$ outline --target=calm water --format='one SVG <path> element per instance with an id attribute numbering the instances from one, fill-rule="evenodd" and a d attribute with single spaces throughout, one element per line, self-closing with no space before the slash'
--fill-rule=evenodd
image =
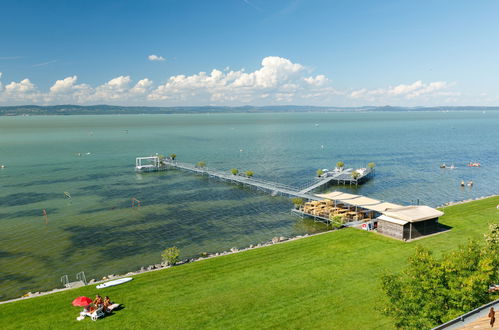
<path id="1" fill-rule="evenodd" d="M 191 257 L 203 252 L 216 252 L 266 241 L 275 236 L 288 236 L 325 230 L 322 225 L 299 219 L 290 214 L 291 203 L 287 198 L 268 195 L 177 171 L 137 175 L 133 169 L 135 157 L 161 153 L 167 155 L 174 152 L 182 162 L 205 161 L 210 168 L 253 170 L 256 177 L 298 186 L 309 182 L 318 168 L 330 168 L 341 159 L 348 166 L 363 166 L 372 160 L 378 164 L 376 178 L 357 189 L 338 189 L 398 203 L 409 203 L 416 200 L 434 206 L 447 202 L 498 193 L 499 179 L 499 112 L 490 112 L 322 113 L 159 115 L 35 117 L 0 117 L 0 163 L 6 166 L 0 173 L 0 299 L 15 297 L 27 292 L 58 287 L 60 275 L 68 274 L 72 281 L 77 272 L 84 270 L 88 278 L 98 278 L 111 273 L 124 273 L 160 261 L 160 250 L 175 245 L 181 249 L 182 257 Z M 475 181 L 472 189 L 458 187 L 461 179 Z M 438 167 L 442 161 L 457 166 L 456 170 L 443 170 Z M 130 208 L 132 196 L 142 201 L 142 208 Z M 468 161 L 481 161 L 482 168 L 466 168 Z M 49 223 L 45 226 L 42 209 L 47 209 Z M 63 192 L 69 192 L 72 198 L 66 199 Z"/>

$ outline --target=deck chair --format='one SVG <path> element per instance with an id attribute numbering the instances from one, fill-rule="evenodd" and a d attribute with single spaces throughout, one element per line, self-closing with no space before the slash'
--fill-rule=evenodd
<path id="1" fill-rule="evenodd" d="M 91 316 L 89 317 L 94 321 L 95 321 L 100 317 L 104 317 L 105 315 L 103 311 L 103 306 L 98 307 L 96 310 L 91 313 L 87 313 L 87 316 Z"/>
<path id="2" fill-rule="evenodd" d="M 120 304 L 114 303 L 110 305 L 110 307 L 109 305 L 107 309 L 109 313 L 110 312 L 114 310 L 114 309 L 120 306 Z"/>

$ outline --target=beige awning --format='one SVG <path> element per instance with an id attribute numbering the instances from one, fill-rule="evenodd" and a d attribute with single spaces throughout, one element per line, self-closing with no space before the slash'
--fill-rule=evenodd
<path id="1" fill-rule="evenodd" d="M 383 202 L 379 204 L 366 206 L 365 208 L 381 213 L 386 211 L 389 209 L 395 209 L 403 207 L 404 206 L 387 202 Z"/>
<path id="2" fill-rule="evenodd" d="M 416 222 L 430 219 L 439 217 L 443 215 L 444 213 L 428 206 L 421 205 L 419 206 L 409 206 L 398 208 L 390 209 L 383 213 L 389 217 L 407 221 L 410 222 Z"/>
<path id="3" fill-rule="evenodd" d="M 382 203 L 380 201 L 372 198 L 361 196 L 358 197 L 353 199 L 347 200 L 344 201 L 349 204 L 354 206 L 358 206 L 368 208 L 373 205 Z"/>
<path id="4" fill-rule="evenodd" d="M 339 201 L 343 201 L 343 200 L 348 203 L 347 200 L 359 197 L 361 196 L 357 195 L 336 191 L 334 192 L 329 193 L 325 194 L 317 194 L 316 196 L 323 198 L 328 199 Z"/>

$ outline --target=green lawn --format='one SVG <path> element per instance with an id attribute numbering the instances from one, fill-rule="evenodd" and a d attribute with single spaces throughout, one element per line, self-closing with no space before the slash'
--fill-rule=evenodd
<path id="1" fill-rule="evenodd" d="M 372 233 L 354 229 L 346 229 L 285 243 L 135 276 L 133 282 L 99 291 L 93 285 L 77 289 L 7 304 L 0 305 L 0 329 L 96 328 L 123 329 L 168 328 L 183 329 L 216 328 L 220 329 L 285 328 L 364 329 L 371 328 L 392 329 L 392 322 L 378 311 L 381 295 L 379 276 L 385 269 L 397 273 L 406 263 L 407 258 L 419 243 L 438 253 L 455 247 L 469 238 L 480 238 L 487 230 L 488 223 L 499 221 L 498 196 L 483 200 L 445 208 L 445 216 L 441 218 L 441 222 L 452 227 L 451 231 L 410 243 L 404 243 Z M 81 322 L 75 321 L 80 309 L 71 306 L 71 301 L 82 294 L 92 297 L 97 293 L 110 296 L 114 300 L 123 304 L 125 308 L 112 315 L 94 322 L 87 318 Z"/>

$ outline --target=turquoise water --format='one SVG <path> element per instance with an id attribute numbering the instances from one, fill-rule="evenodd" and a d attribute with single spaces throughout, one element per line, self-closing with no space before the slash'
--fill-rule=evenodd
<path id="1" fill-rule="evenodd" d="M 211 168 L 253 170 L 256 177 L 297 186 L 310 182 L 317 168 L 331 168 L 340 159 L 353 168 L 373 161 L 378 164 L 376 177 L 358 188 L 330 187 L 393 202 L 406 204 L 416 201 L 434 206 L 449 202 L 499 193 L 499 112 L 481 112 L 409 112 L 234 114 L 19 117 L 0 117 L 0 163 L 6 166 L 0 173 L 0 300 L 26 293 L 60 286 L 59 278 L 67 273 L 73 281 L 76 272 L 85 271 L 88 279 L 115 273 L 123 273 L 160 262 L 160 250 L 175 245 L 180 248 L 184 258 L 196 256 L 203 252 L 215 252 L 267 241 L 276 236 L 289 236 L 322 231 L 325 226 L 297 218 L 290 213 L 291 204 L 288 198 L 266 194 L 174 170 L 160 173 L 136 174 L 133 169 L 136 156 L 176 153 L 179 161 L 193 163 L 204 161 Z M 458 186 L 461 179 L 475 181 L 472 189 Z M 443 170 L 438 167 L 442 161 L 457 166 L 456 170 Z M 141 200 L 142 208 L 131 208 L 131 197 Z M 482 168 L 470 168 L 465 165 L 470 161 L 482 162 Z M 47 226 L 42 215 L 43 208 L 49 213 Z M 63 192 L 69 192 L 72 198 L 66 199 Z"/>

